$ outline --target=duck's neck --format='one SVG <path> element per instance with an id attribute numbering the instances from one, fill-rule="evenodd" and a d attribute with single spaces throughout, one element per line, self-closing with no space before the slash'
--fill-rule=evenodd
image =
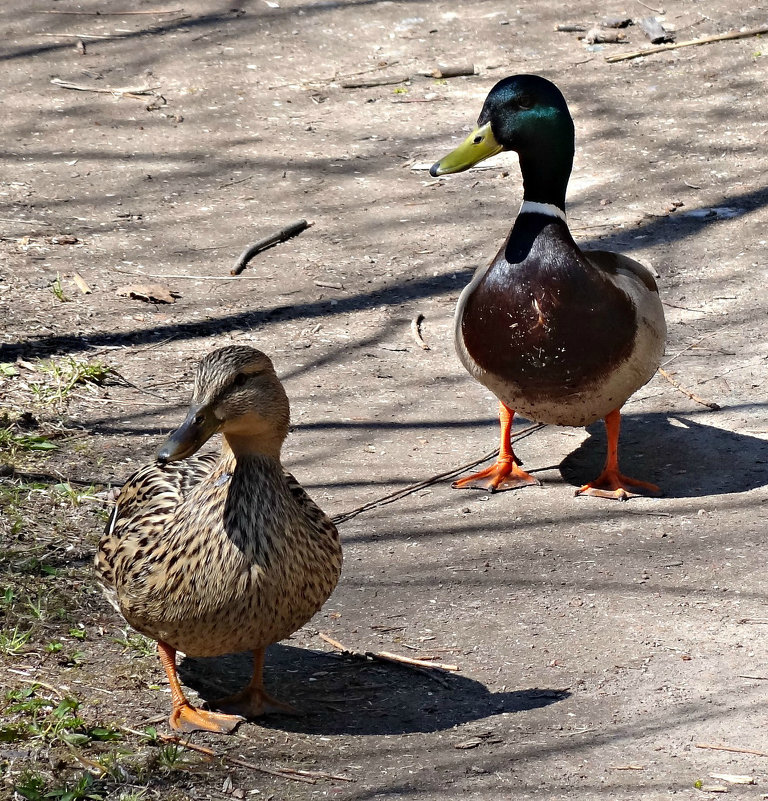
<path id="1" fill-rule="evenodd" d="M 256 437 L 229 433 L 225 433 L 222 444 L 222 458 L 227 459 L 232 458 L 236 460 L 252 457 L 266 456 L 279 462 L 284 437 L 266 437 L 262 436 Z"/>
<path id="2" fill-rule="evenodd" d="M 549 143 L 542 141 L 535 151 L 519 152 L 520 165 L 524 187 L 523 201 L 527 202 L 554 206 L 564 213 L 566 192 L 573 161 L 573 146 L 564 148 L 564 143 Z"/>

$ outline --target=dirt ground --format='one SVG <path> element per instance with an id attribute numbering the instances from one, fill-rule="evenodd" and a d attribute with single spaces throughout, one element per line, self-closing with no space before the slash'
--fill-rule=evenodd
<path id="1" fill-rule="evenodd" d="M 2 134 L 5 176 L 0 190 L 3 447 L 0 634 L 0 797 L 147 799 L 269 798 L 276 799 L 630 799 L 695 798 L 719 787 L 739 799 L 768 798 L 768 667 L 765 526 L 768 485 L 766 225 L 766 39 L 746 37 L 609 64 L 605 56 L 648 46 L 638 25 L 627 28 L 628 44 L 588 45 L 555 24 L 653 15 L 646 4 L 399 0 L 201 2 L 10 2 L 3 3 Z M 603 428 L 536 430 L 515 446 L 543 487 L 496 494 L 452 490 L 447 479 L 340 523 L 346 565 L 338 589 L 312 623 L 267 654 L 267 687 L 306 714 L 247 723 L 231 738 L 194 735 L 193 744 L 215 750 L 214 757 L 161 743 L 148 726 L 167 735 L 168 688 L 150 644 L 132 635 L 99 594 L 89 562 L 106 516 L 106 487 L 124 480 L 184 416 L 194 365 L 203 352 L 229 342 L 254 344 L 271 355 L 291 399 L 294 426 L 283 461 L 331 516 L 479 458 L 496 444 L 495 400 L 463 371 L 452 349 L 451 324 L 455 301 L 474 268 L 495 254 L 520 203 L 521 181 L 513 153 L 459 176 L 435 180 L 423 169 L 465 137 L 493 83 L 518 71 L 543 74 L 561 86 L 575 118 L 578 146 L 567 211 L 577 241 L 643 258 L 657 270 L 669 328 L 665 370 L 695 399 L 658 375 L 626 404 L 621 450 L 627 472 L 660 484 L 665 496 L 621 503 L 572 495 L 602 465 Z M 765 4 L 664 0 L 664 20 L 680 41 L 767 23 Z M 192 697 L 212 698 L 246 681 L 248 661 L 235 655 L 223 660 L 183 660 L 180 674 Z M 338 655 L 320 632 L 356 651 L 385 651 L 457 665 L 458 672 L 421 671 Z M 229 269 L 246 245 L 302 217 L 315 224 L 299 236 L 255 257 L 237 279 Z M 119 294 L 152 281 L 179 295 L 170 305 Z M 439 80 L 427 76 L 439 64 L 475 64 L 475 75 Z M 57 711 L 67 697 L 81 720 L 67 723 Z M 747 775 L 754 784 L 738 785 L 717 774 Z M 410 326 L 421 314 L 425 351 Z"/>

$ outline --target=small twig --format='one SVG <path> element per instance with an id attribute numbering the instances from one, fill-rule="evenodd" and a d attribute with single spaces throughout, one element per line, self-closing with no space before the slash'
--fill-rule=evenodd
<path id="1" fill-rule="evenodd" d="M 362 79 L 342 81 L 339 85 L 345 89 L 370 88 L 398 84 L 407 82 L 411 80 L 410 75 L 399 75 L 366 80 Z"/>
<path id="2" fill-rule="evenodd" d="M 695 747 L 702 749 L 714 750 L 755 755 L 763 757 L 768 757 L 768 752 L 752 749 L 734 747 L 723 745 L 718 745 L 702 743 L 696 743 Z"/>
<path id="3" fill-rule="evenodd" d="M 163 400 L 167 400 L 167 397 L 143 388 L 135 384 L 126 378 L 119 372 L 113 368 L 110 368 L 110 373 L 121 381 L 126 385 L 140 392 Z"/>
<path id="4" fill-rule="evenodd" d="M 713 402 L 709 402 L 703 399 L 694 393 L 685 388 L 670 375 L 667 371 L 660 367 L 658 369 L 659 374 L 667 380 L 672 386 L 692 400 L 714 411 L 720 410 L 721 408 L 719 404 Z"/>
<path id="5" fill-rule="evenodd" d="M 388 662 L 393 662 L 408 666 L 440 670 L 450 672 L 456 672 L 460 670 L 457 665 L 448 664 L 425 660 L 417 659 L 392 653 L 386 651 L 374 652 L 370 651 L 362 652 L 353 650 L 345 646 L 341 643 L 323 632 L 318 632 L 319 637 L 334 648 L 344 654 L 359 658 L 372 659 Z"/>
<path id="6" fill-rule="evenodd" d="M 390 102 L 397 104 L 408 103 L 420 103 L 443 102 L 447 100 L 447 98 L 443 96 L 436 96 L 438 97 L 422 98 L 416 98 L 394 99 Z"/>
<path id="7" fill-rule="evenodd" d="M 64 698 L 64 694 L 58 689 L 52 685 L 38 679 L 28 678 L 24 677 L 20 677 L 17 680 L 28 683 L 38 685 L 52 692 L 60 699 Z"/>
<path id="8" fill-rule="evenodd" d="M 260 252 L 299 234 L 313 224 L 301 219 L 283 228 L 277 232 L 256 242 L 248 247 L 239 257 L 229 273 L 233 276 L 237 276 L 243 271 L 250 260 Z"/>
<path id="9" fill-rule="evenodd" d="M 647 55 L 670 50 L 722 41 L 738 39 L 757 36 L 768 32 L 768 25 L 744 31 L 732 31 L 721 34 L 708 36 L 697 39 L 674 43 L 654 46 L 641 50 L 618 55 L 607 56 L 606 61 L 610 63 L 646 56 Z"/>
<path id="10" fill-rule="evenodd" d="M 423 314 L 419 313 L 411 322 L 411 331 L 414 338 L 418 345 L 424 350 L 429 351 L 430 347 L 426 343 L 423 338 L 421 332 L 421 324 L 425 318 Z"/>
<path id="11" fill-rule="evenodd" d="M 338 290 L 343 290 L 344 286 L 340 283 L 328 282 L 317 280 L 312 281 L 316 286 L 324 288 L 328 288 Z"/>
<path id="12" fill-rule="evenodd" d="M 382 651 L 378 652 L 369 652 L 371 656 L 375 658 L 419 667 L 423 667 L 433 669 L 438 669 L 450 672 L 454 672 L 459 671 L 459 667 L 455 665 L 413 658 L 399 655 L 389 652 Z"/>
<path id="13" fill-rule="evenodd" d="M 458 64 L 452 64 L 448 65 L 438 63 L 437 67 L 433 70 L 424 74 L 428 77 L 440 78 L 445 79 L 462 76 L 474 75 L 476 71 L 474 64 L 470 63 Z"/>
<path id="14" fill-rule="evenodd" d="M 435 681 L 445 687 L 450 687 L 449 683 L 439 674 L 444 669 L 437 664 L 415 660 L 410 660 L 406 657 L 401 657 L 383 652 L 378 653 L 369 651 L 363 652 L 351 650 L 336 640 L 322 632 L 318 632 L 319 637 L 344 655 L 357 660 L 369 661 L 374 660 L 389 663 L 398 664 L 413 671 L 417 672 Z"/>
<path id="15" fill-rule="evenodd" d="M 665 12 L 664 8 L 655 8 L 647 4 L 641 0 L 636 0 L 639 4 L 647 9 L 652 11 L 658 14 L 664 14 Z"/>
<path id="16" fill-rule="evenodd" d="M 114 266 L 111 268 L 117 272 L 123 274 L 143 277 L 173 279 L 203 280 L 218 281 L 227 281 L 238 280 L 238 277 L 230 275 L 226 276 L 197 275 L 183 274 L 159 274 L 128 270 Z M 239 276 L 243 280 L 248 278 L 262 280 L 267 280 L 262 276 Z"/>
<path id="17" fill-rule="evenodd" d="M 36 220 L 25 219 L 5 218 L 0 218 L 0 222 L 7 223 L 15 223 L 33 225 L 41 225 L 50 226 L 53 224 L 51 222 Z"/>
<path id="18" fill-rule="evenodd" d="M 738 678 L 763 681 L 768 681 L 768 676 L 751 675 L 745 674 L 738 674 Z"/>
<path id="19" fill-rule="evenodd" d="M 85 11 L 63 10 L 33 10 L 33 13 L 65 15 L 96 16 L 116 16 L 139 15 L 159 15 L 180 13 L 184 11 L 183 7 L 178 9 L 156 10 L 109 11 L 103 10 L 93 12 Z"/>
<path id="20" fill-rule="evenodd" d="M 118 39 L 125 38 L 131 34 L 124 33 L 104 34 L 61 33 L 47 33 L 43 32 L 36 35 L 47 37 L 58 38 L 95 39 Z"/>
<path id="21" fill-rule="evenodd" d="M 498 456 L 498 448 L 469 463 L 436 475 L 424 480 L 388 494 L 347 512 L 332 517 L 332 523 L 337 524 L 345 522 L 364 512 L 374 508 L 392 503 L 406 496 L 436 483 L 447 478 L 451 478 L 484 462 Z M 535 423 L 525 428 L 512 437 L 514 442 L 545 427 L 543 423 Z"/>
<path id="22" fill-rule="evenodd" d="M 127 96 L 136 97 L 144 95 L 151 95 L 160 86 L 148 86 L 117 88 L 86 86 L 65 81 L 58 78 L 54 78 L 49 82 L 62 88 L 79 91 L 109 94 L 116 96 Z"/>
<path id="23" fill-rule="evenodd" d="M 316 784 L 316 779 L 302 775 L 297 771 L 289 769 L 273 769 L 262 767 L 246 761 L 237 757 L 233 757 L 206 747 L 195 744 L 172 735 L 157 735 L 163 742 L 172 743 L 193 751 L 203 754 L 212 758 L 218 758 L 233 765 L 275 776 L 309 784 Z"/>
<path id="24" fill-rule="evenodd" d="M 686 352 L 696 347 L 706 339 L 716 334 L 727 333 L 730 331 L 715 330 L 703 336 L 694 342 L 684 348 L 665 361 L 661 366 L 663 368 L 668 366 L 673 361 Z M 697 309 L 692 311 L 698 311 Z"/>
<path id="25" fill-rule="evenodd" d="M 325 642 L 330 645 L 337 650 L 343 653 L 353 654 L 358 653 L 358 655 L 363 655 L 359 653 L 361 652 L 355 652 L 351 651 L 344 646 L 338 641 L 326 634 L 322 632 L 318 632 L 318 636 Z"/>
<path id="26" fill-rule="evenodd" d="M 738 624 L 768 624 L 768 619 L 762 618 L 742 618 L 737 621 Z"/>

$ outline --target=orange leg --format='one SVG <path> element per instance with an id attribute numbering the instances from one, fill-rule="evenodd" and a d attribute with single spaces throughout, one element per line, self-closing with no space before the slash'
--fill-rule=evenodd
<path id="1" fill-rule="evenodd" d="M 240 692 L 222 699 L 212 702 L 215 707 L 247 718 L 251 718 L 270 713 L 284 713 L 296 715 L 297 711 L 294 707 L 276 700 L 266 693 L 263 684 L 263 671 L 265 648 L 253 650 L 253 672 L 252 677 L 247 687 Z"/>
<path id="2" fill-rule="evenodd" d="M 229 733 L 243 720 L 241 716 L 220 714 L 196 708 L 191 705 L 184 694 L 178 679 L 175 661 L 176 649 L 163 642 L 158 642 L 158 654 L 169 681 L 171 690 L 172 710 L 169 722 L 174 731 L 188 732 L 203 730 L 221 733 Z"/>
<path id="3" fill-rule="evenodd" d="M 529 485 L 540 485 L 539 481 L 520 468 L 519 463 L 511 447 L 511 434 L 514 411 L 500 401 L 499 408 L 500 432 L 500 451 L 496 461 L 493 465 L 477 473 L 465 477 L 453 482 L 452 488 L 477 488 L 489 490 L 493 492 L 516 488 Z"/>
<path id="4" fill-rule="evenodd" d="M 618 446 L 620 427 L 620 409 L 615 409 L 605 417 L 605 422 L 607 438 L 607 457 L 603 471 L 596 479 L 586 484 L 576 491 L 575 495 L 589 495 L 621 500 L 642 494 L 629 488 L 637 488 L 657 495 L 660 491 L 656 485 L 627 477 L 620 473 L 618 463 Z"/>

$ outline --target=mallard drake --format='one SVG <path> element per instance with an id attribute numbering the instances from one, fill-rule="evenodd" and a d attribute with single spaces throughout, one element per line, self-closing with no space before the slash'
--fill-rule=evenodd
<path id="1" fill-rule="evenodd" d="M 96 571 L 109 599 L 134 629 L 157 641 L 160 660 L 170 681 L 172 706 L 170 726 L 177 731 L 205 730 L 229 733 L 242 719 L 275 709 L 291 709 L 265 693 L 262 675 L 265 648 L 299 630 L 321 607 L 337 584 L 343 560 L 337 529 L 280 463 L 280 451 L 289 428 L 289 401 L 268 356 L 248 346 L 227 346 L 205 355 L 196 371 L 192 404 L 185 421 L 158 450 L 156 463 L 140 468 L 122 488 L 95 557 Z M 254 654 L 253 678 L 242 692 L 214 704 L 224 714 L 196 708 L 187 701 L 178 679 L 175 661 L 176 650 L 191 656 L 212 656 L 249 650 Z M 218 431 L 224 435 L 220 454 L 192 455 Z"/>
<path id="2" fill-rule="evenodd" d="M 506 149 L 518 152 L 524 187 L 522 207 L 502 248 L 488 266 L 479 268 L 459 298 L 455 320 L 455 339 L 458 356 L 470 374 L 500 398 L 501 447 L 497 462 L 487 469 L 454 482 L 454 488 L 477 487 L 493 491 L 540 483 L 522 468 L 511 447 L 510 434 L 515 411 L 537 422 L 583 427 L 603 417 L 607 430 L 608 454 L 602 473 L 575 493 L 623 499 L 643 491 L 658 492 L 657 486 L 621 475 L 618 463 L 620 410 L 625 401 L 654 375 L 664 351 L 666 329 L 661 301 L 653 275 L 641 263 L 608 251 L 582 251 L 572 238 L 566 221 L 565 198 L 574 155 L 574 126 L 564 97 L 553 83 L 536 75 L 517 75 L 499 81 L 488 94 L 475 129 L 460 146 L 431 167 L 433 177 L 459 172 Z"/>

